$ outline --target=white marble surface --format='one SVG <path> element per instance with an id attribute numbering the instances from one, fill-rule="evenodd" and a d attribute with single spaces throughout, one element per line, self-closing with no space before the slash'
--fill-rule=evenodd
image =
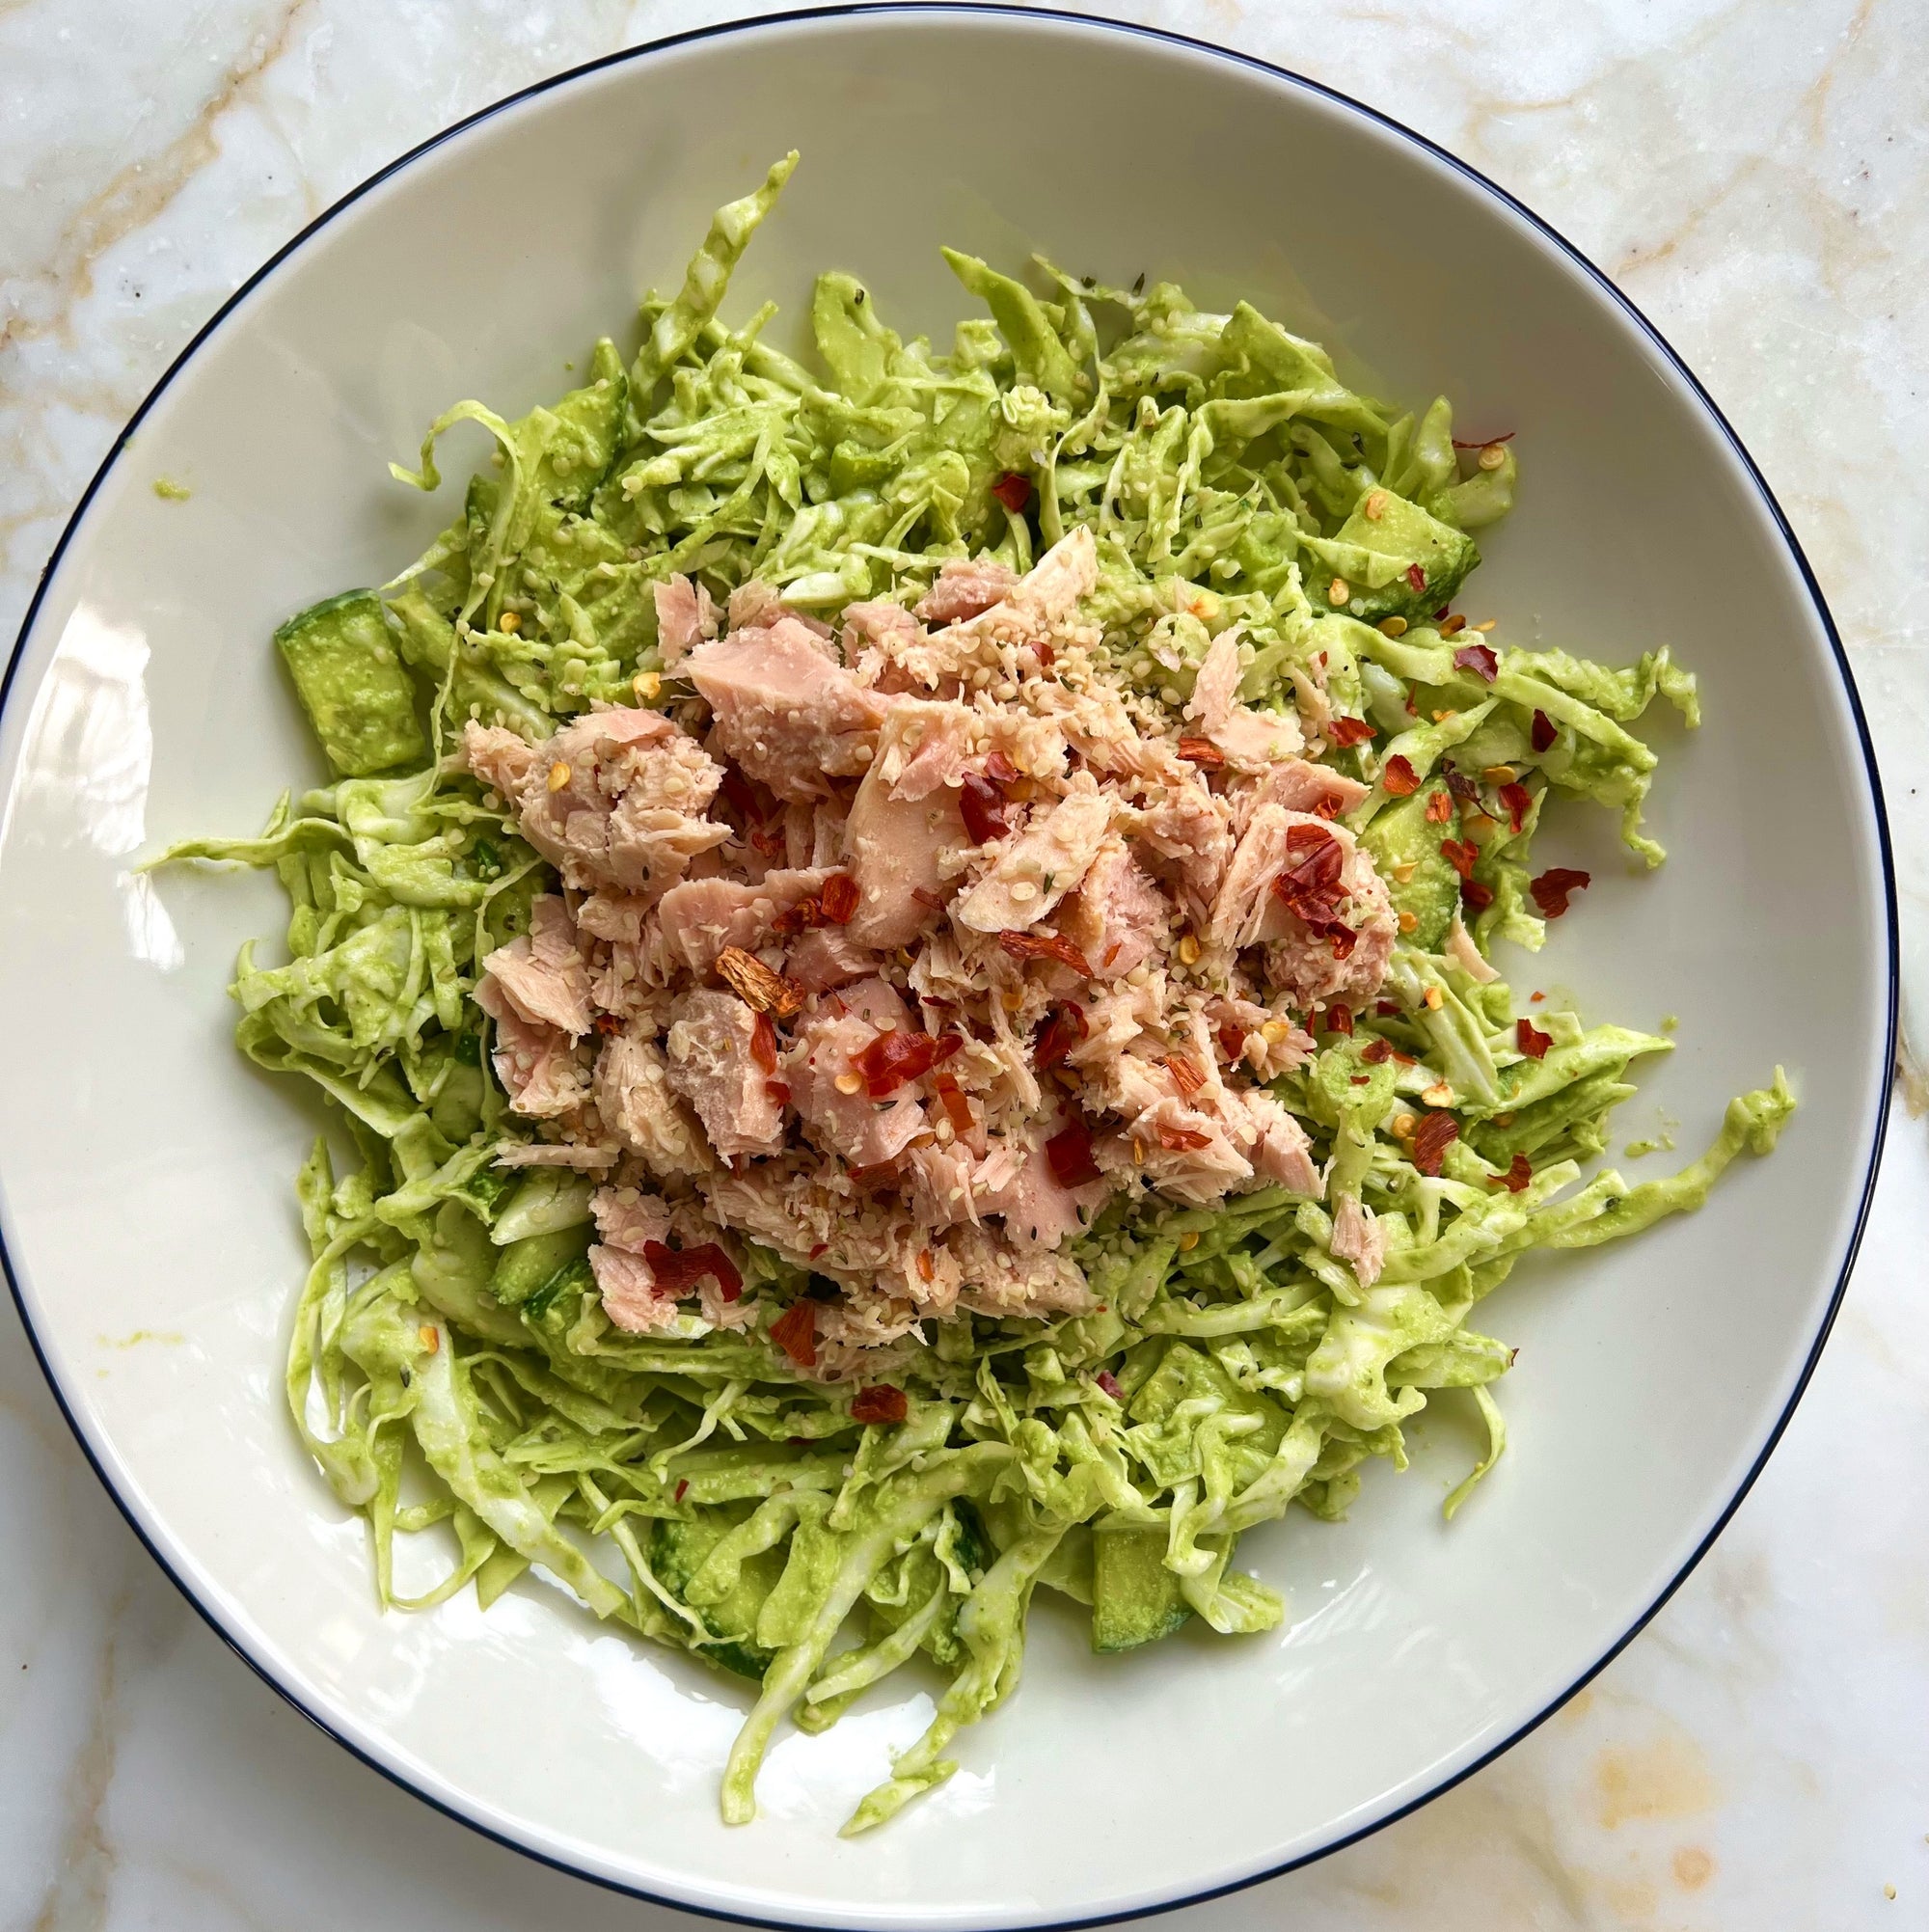
<path id="1" fill-rule="evenodd" d="M 1762 464 L 1810 553 L 1854 659 L 1888 780 L 1915 1012 L 1929 1018 L 1929 647 L 1918 613 L 1929 559 L 1929 5 L 1917 0 L 1616 0 L 1584 9 L 1519 0 L 1394 0 L 1345 9 L 1260 0 L 1141 0 L 1122 13 L 1269 56 L 1370 100 L 1459 151 L 1535 206 L 1614 275 L 1699 371 Z M 1917 1311 L 1929 1157 L 1923 1125 L 1899 1110 L 1868 1240 L 1832 1346 L 1781 1449 L 1712 1556 L 1596 1686 L 1508 1757 L 1415 1816 L 1307 1871 L 1170 1921 L 1174 1926 L 1380 1932 L 1637 1927 L 1676 1932 L 1785 1932 L 1929 1924 L 1929 1343 Z M 0 635 L 11 635 L 68 511 L 120 425 L 192 330 L 263 257 L 367 172 L 458 116 L 533 79 L 613 48 L 746 11 L 702 0 L 11 0 L 0 11 Z M 634 1926 L 671 1916 L 601 1893 L 486 1843 L 390 1787 L 306 1726 L 228 1655 L 134 1543 L 68 1436 L 7 1305 L 0 1320 L 0 1932 L 223 1932 L 223 1928 Z"/>

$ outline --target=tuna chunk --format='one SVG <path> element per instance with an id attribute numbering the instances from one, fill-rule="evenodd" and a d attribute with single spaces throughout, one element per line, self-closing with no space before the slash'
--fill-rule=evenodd
<path id="1" fill-rule="evenodd" d="M 807 930 L 790 944 L 785 960 L 783 973 L 810 993 L 823 993 L 875 973 L 879 965 L 878 953 L 854 941 L 843 929 L 829 926 Z"/>
<path id="2" fill-rule="evenodd" d="M 1270 803 L 1291 811 L 1325 816 L 1344 815 L 1364 800 L 1371 789 L 1359 781 L 1325 767 L 1295 757 L 1272 764 L 1251 783 L 1240 786 L 1234 798 L 1235 832 L 1242 835 L 1258 806 Z"/>
<path id="3" fill-rule="evenodd" d="M 1081 1232 L 1107 1197 L 1109 1186 L 1103 1180 L 1071 1189 L 1060 1184 L 1041 1144 L 1030 1147 L 1018 1173 L 1006 1187 L 979 1203 L 983 1211 L 1001 1214 L 1008 1238 L 1020 1252 L 1057 1249 L 1066 1238 Z"/>
<path id="4" fill-rule="evenodd" d="M 1068 893 L 1078 886 L 1109 830 L 1118 802 L 1113 794 L 1100 791 L 1089 774 L 1075 774 L 1070 790 L 1057 803 L 1036 814 L 1023 832 L 1005 843 L 988 873 L 953 906 L 953 918 L 963 927 L 986 933 L 1027 929 L 1050 912 Z"/>
<path id="5" fill-rule="evenodd" d="M 1442 950 L 1446 958 L 1466 972 L 1478 984 L 1490 984 L 1501 976 L 1482 956 L 1457 911 Z"/>
<path id="6" fill-rule="evenodd" d="M 676 668 L 697 644 L 717 637 L 719 612 L 704 586 L 680 573 L 654 586 L 653 592 L 658 624 L 659 650 L 665 668 Z"/>
<path id="7" fill-rule="evenodd" d="M 901 998 L 884 983 L 876 979 L 859 982 L 841 997 L 847 1011 L 841 1016 L 826 1011 L 803 1021 L 780 1076 L 791 1088 L 795 1106 L 816 1139 L 857 1167 L 877 1166 L 895 1157 L 926 1128 L 925 1116 L 913 1087 L 903 1087 L 883 1102 L 870 1099 L 853 1061 L 887 1027 L 910 1029 L 910 1017 Z"/>
<path id="8" fill-rule="evenodd" d="M 1269 1093 L 1260 1088 L 1226 1093 L 1219 1106 L 1220 1115 L 1232 1123 L 1259 1178 L 1317 1200 L 1323 1192 L 1323 1178 L 1311 1157 L 1311 1144 L 1299 1122 Z"/>
<path id="9" fill-rule="evenodd" d="M 937 580 L 915 609 L 915 617 L 932 624 L 947 624 L 977 615 L 1007 598 L 1020 581 L 1006 565 L 990 556 L 973 559 L 945 559 Z"/>
<path id="10" fill-rule="evenodd" d="M 917 802 L 943 787 L 957 787 L 979 748 L 979 721 L 970 708 L 959 702 L 901 697 L 893 702 L 881 739 L 876 768 L 889 784 L 892 800 Z"/>
<path id="11" fill-rule="evenodd" d="M 515 1112 L 530 1118 L 556 1118 L 576 1111 L 588 1097 L 587 1073 L 576 1060 L 572 1036 L 558 1027 L 524 1020 L 493 978 L 485 974 L 475 990 L 475 1003 L 495 1021 L 494 1068 Z"/>
<path id="12" fill-rule="evenodd" d="M 848 646 L 858 649 L 898 644 L 915 644 L 922 641 L 924 634 L 921 625 L 903 606 L 886 600 L 874 600 L 851 604 L 843 612 Z"/>
<path id="13" fill-rule="evenodd" d="M 591 1024 L 589 975 L 562 899 L 546 893 L 532 902 L 531 931 L 487 955 L 482 966 L 524 1020 L 558 1028 L 574 1038 L 589 1032 Z"/>
<path id="14" fill-rule="evenodd" d="M 1098 980 L 1122 978 L 1169 943 L 1171 909 L 1116 833 L 1107 835 L 1075 892 L 1067 902 L 1058 923 L 1060 932 L 1083 953 Z"/>
<path id="15" fill-rule="evenodd" d="M 1079 525 L 1053 546 L 1006 595 L 957 628 L 989 637 L 1034 639 L 1047 635 L 1074 613 L 1079 603 L 1093 591 L 1097 583 L 1096 544 L 1090 529 Z"/>
<path id="16" fill-rule="evenodd" d="M 721 769 L 659 712 L 616 707 L 589 713 L 557 732 L 537 752 L 495 727 L 465 726 L 463 755 L 472 772 L 517 805 L 520 830 L 562 873 L 564 884 L 586 892 L 611 884 L 628 891 L 656 890 L 681 875 L 693 856 L 722 844 L 730 831 L 704 816 L 722 777 Z"/>
<path id="17" fill-rule="evenodd" d="M 1211 911 L 1208 934 L 1213 946 L 1235 950 L 1256 942 L 1267 912 L 1271 888 L 1288 861 L 1287 833 L 1296 817 L 1283 806 L 1265 803 L 1254 811 L 1227 868 Z"/>
<path id="18" fill-rule="evenodd" d="M 859 907 L 846 929 L 852 941 L 883 951 L 909 943 L 931 919 L 934 900 L 940 906 L 951 890 L 939 876 L 938 859 L 970 844 L 954 792 L 941 789 L 917 802 L 893 800 L 880 766 L 868 774 L 859 787 L 845 828 L 845 843 L 851 870 L 859 887 Z"/>
<path id="19" fill-rule="evenodd" d="M 1228 805 L 1193 777 L 1182 783 L 1163 788 L 1146 807 L 1129 817 L 1128 829 L 1158 862 L 1155 869 L 1170 882 L 1197 924 L 1208 923 L 1233 851 Z"/>
<path id="20" fill-rule="evenodd" d="M 1377 1281 L 1384 1265 L 1388 1234 L 1370 1209 L 1366 1209 L 1355 1195 L 1341 1195 L 1335 1205 L 1330 1251 L 1337 1258 L 1350 1263 L 1361 1288 L 1370 1288 Z"/>
<path id="21" fill-rule="evenodd" d="M 656 1040 L 657 1024 L 652 1020 L 604 1041 L 593 1075 L 595 1102 L 606 1129 L 660 1178 L 702 1175 L 715 1166 L 697 1125 L 671 1088 L 666 1057 Z"/>
<path id="22" fill-rule="evenodd" d="M 1274 761 L 1291 757 L 1301 749 L 1303 739 L 1297 719 L 1265 714 L 1240 705 L 1236 700 L 1241 674 L 1236 630 L 1228 629 L 1215 638 L 1197 674 L 1193 694 L 1185 709 L 1186 717 L 1196 720 L 1203 734 L 1218 747 L 1236 769 L 1263 770 Z"/>
<path id="23" fill-rule="evenodd" d="M 868 768 L 887 701 L 831 661 L 817 637 L 795 618 L 787 615 L 769 628 L 747 631 L 698 648 L 689 660 L 689 674 L 714 712 L 717 743 L 748 776 L 765 783 L 781 799 L 806 802 L 827 795 L 826 777 L 856 776 Z"/>
<path id="24" fill-rule="evenodd" d="M 633 1335 L 659 1332 L 675 1325 L 678 1314 L 676 1301 L 656 1293 L 653 1271 L 641 1255 L 602 1244 L 592 1246 L 587 1256 L 606 1314 L 617 1328 Z"/>
<path id="25" fill-rule="evenodd" d="M 1100 1146 L 1098 1159 L 1102 1171 L 1124 1175 L 1137 1171 L 1155 1188 L 1196 1205 L 1211 1203 L 1250 1182 L 1254 1169 L 1221 1121 L 1170 1096 L 1159 1100 L 1132 1121 L 1125 1135 Z"/>
<path id="26" fill-rule="evenodd" d="M 1378 993 L 1399 933 L 1389 896 L 1370 856 L 1345 829 L 1300 816 L 1293 821 L 1298 825 L 1318 825 L 1343 847 L 1339 920 L 1351 936 L 1351 943 L 1313 931 L 1273 892 L 1264 897 L 1256 938 L 1265 944 L 1265 974 L 1269 984 L 1288 993 L 1302 1008 L 1332 997 L 1368 998 Z"/>
<path id="27" fill-rule="evenodd" d="M 754 950 L 769 941 L 775 918 L 821 889 L 829 871 L 814 869 L 774 870 L 753 885 L 723 879 L 690 880 L 665 893 L 656 910 L 659 941 L 666 958 L 680 968 L 706 973 L 726 945 Z"/>
<path id="28" fill-rule="evenodd" d="M 768 1089 L 774 1076 L 757 1063 L 754 1045 L 758 1017 L 734 993 L 699 989 L 679 998 L 666 1038 L 668 1083 L 694 1107 L 713 1149 L 723 1157 L 777 1153 L 782 1144 L 782 1108 Z"/>

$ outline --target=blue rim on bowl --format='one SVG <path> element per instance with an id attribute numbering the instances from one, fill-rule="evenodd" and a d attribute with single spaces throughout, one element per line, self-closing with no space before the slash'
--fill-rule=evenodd
<path id="1" fill-rule="evenodd" d="M 1640 310 L 1596 267 L 1545 221 L 1478 171 L 1390 117 L 1319 83 L 1256 58 L 1162 30 L 1021 6 L 956 4 L 956 0 L 889 0 L 889 5 L 806 8 L 691 31 L 615 53 L 539 81 L 460 121 L 370 176 L 299 231 L 231 295 L 181 351 L 128 422 L 82 495 L 43 568 L 0 685 L 0 715 L 12 697 L 23 650 L 62 559 L 137 428 L 208 339 L 245 300 L 321 231 L 363 198 L 431 152 L 483 122 L 588 75 L 699 41 L 749 35 L 762 29 L 855 15 L 972 14 L 1049 21 L 1056 27 L 1132 37 L 1226 62 L 1329 103 L 1392 133 L 1483 192 L 1553 246 L 1629 319 L 1674 371 L 1725 441 L 1785 545 L 1828 641 L 1860 744 L 1880 858 L 1888 962 L 1884 1052 L 1892 1061 L 1897 1030 L 1897 910 L 1888 827 L 1866 722 L 1839 636 L 1810 567 L 1781 509 L 1741 440 L 1698 379 Z M 1374 1819 L 1288 1862 L 1158 1904 L 1050 1922 L 1054 1928 L 1105 1923 L 1203 1902 L 1287 1872 L 1352 1843 L 1412 1811 L 1493 1761 L 1572 1698 L 1633 1640 L 1698 1564 L 1750 1490 L 1802 1398 L 1833 1325 L 1862 1237 L 1886 1134 L 1887 1109 L 1880 1102 L 1868 1129 L 1869 1152 L 1852 1229 L 1830 1299 L 1792 1391 L 1752 1462 L 1702 1540 L 1643 1614 L 1560 1694 L 1490 1750 Z M 652 1902 L 753 1925 L 788 1923 L 667 1898 L 568 1862 L 493 1828 L 424 1789 L 364 1749 L 307 1703 L 243 1645 L 176 1569 L 109 1477 L 68 1404 L 36 1331 L 0 1225 L 0 1259 L 36 1358 L 82 1452 L 143 1545 L 212 1629 L 254 1672 L 319 1729 L 384 1777 L 481 1835 L 553 1867 Z"/>

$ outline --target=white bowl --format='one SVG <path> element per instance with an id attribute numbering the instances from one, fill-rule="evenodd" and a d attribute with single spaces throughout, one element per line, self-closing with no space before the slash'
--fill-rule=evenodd
<path id="1" fill-rule="evenodd" d="M 1877 784 L 1847 668 L 1811 578 L 1760 477 L 1693 377 L 1602 278 L 1535 218 L 1454 160 L 1356 104 L 1252 62 L 1138 31 L 1019 12 L 891 11 L 779 19 L 689 37 L 559 78 L 475 118 L 356 191 L 244 287 L 169 373 L 83 500 L 29 618 L 0 718 L 0 1008 L 11 1017 L 0 1177 L 10 1268 L 27 1323 L 84 1448 L 156 1557 L 250 1664 L 367 1762 L 478 1828 L 589 1877 L 719 1914 L 826 1927 L 1019 1926 L 1126 1915 L 1236 1886 L 1335 1847 L 1434 1794 L 1543 1717 L 1629 1638 L 1701 1553 L 1759 1466 L 1812 1366 L 1854 1250 L 1880 1140 L 1893 1009 L 1892 903 Z M 692 1662 L 626 1642 L 539 1586 L 418 1617 L 375 1613 L 362 1523 L 336 1507 L 287 1428 L 277 1378 L 302 1250 L 289 1184 L 313 1119 L 232 1053 L 224 983 L 237 942 L 279 924 L 272 879 L 129 875 L 135 856 L 186 833 L 246 830 L 312 754 L 266 641 L 281 616 L 328 591 L 383 579 L 446 519 L 461 476 L 432 503 L 386 478 L 442 405 L 474 393 L 513 414 L 565 387 L 564 363 L 678 273 L 709 212 L 794 143 L 804 162 L 739 274 L 730 313 L 776 295 L 795 318 L 819 266 L 860 271 L 892 320 L 944 338 L 966 304 L 937 255 L 946 241 L 1016 267 L 1033 246 L 1109 281 L 1173 275 L 1211 304 L 1241 294 L 1338 348 L 1375 390 L 1421 401 L 1445 389 L 1481 433 L 1517 429 L 1526 487 L 1471 595 L 1478 614 L 1618 661 L 1666 639 L 1701 675 L 1708 723 L 1697 738 L 1663 726 L 1654 819 L 1674 857 L 1658 876 L 1632 876 L 1600 815 L 1570 809 L 1556 835 L 1597 882 L 1522 981 L 1574 989 L 1589 1012 L 1646 1024 L 1678 1014 L 1681 1048 L 1632 1105 L 1677 1117 L 1683 1158 L 1714 1131 L 1725 1100 L 1786 1063 L 1804 1105 L 1772 1161 L 1741 1163 L 1704 1210 L 1626 1245 L 1525 1268 L 1482 1315 L 1522 1351 L 1501 1393 L 1514 1436 L 1507 1461 L 1450 1528 L 1437 1507 L 1471 1450 L 1443 1420 L 1405 1477 L 1375 1468 L 1347 1525 L 1271 1525 L 1240 1551 L 1293 1605 L 1280 1632 L 1095 1661 L 1069 1619 L 1037 1615 L 1023 1691 L 962 1744 L 962 1773 L 881 1834 L 846 1843 L 834 1827 L 929 1715 L 930 1688 L 897 1678 L 826 1737 L 787 1736 L 772 1754 L 754 1828 L 718 1822 L 717 1776 L 745 1699 Z M 156 499 L 160 476 L 191 486 L 186 504 Z"/>

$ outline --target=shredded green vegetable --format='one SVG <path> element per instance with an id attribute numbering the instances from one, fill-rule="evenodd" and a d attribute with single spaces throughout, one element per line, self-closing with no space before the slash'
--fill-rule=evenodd
<path id="1" fill-rule="evenodd" d="M 1737 1152 L 1767 1153 L 1794 1105 L 1784 1078 L 1734 1102 L 1710 1152 L 1671 1180 L 1582 1179 L 1637 1059 L 1671 1049 L 1669 1039 L 1522 1007 L 1483 962 L 1497 939 L 1538 947 L 1550 903 L 1528 847 L 1550 799 L 1589 799 L 1619 813 L 1630 852 L 1659 862 L 1642 817 L 1656 757 L 1630 729 L 1657 695 L 1696 722 L 1695 682 L 1659 648 L 1626 670 L 1463 630 L 1445 614 L 1517 486 L 1512 444 L 1456 449 L 1448 402 L 1400 416 L 1345 387 L 1326 353 L 1251 310 L 1202 313 L 1177 286 L 1103 287 L 1036 261 L 1025 281 L 947 251 L 962 286 L 991 313 L 960 323 L 948 353 L 897 336 L 852 275 L 819 278 L 808 367 L 764 342 L 768 308 L 734 328 L 720 318 L 731 270 L 797 161 L 718 214 L 675 298 L 644 301 L 634 360 L 599 342 L 587 385 L 514 422 L 465 400 L 436 422 L 406 482 L 435 488 L 437 439 L 470 422 L 495 444 L 457 518 L 394 583 L 304 612 L 278 635 L 338 780 L 281 802 L 258 838 L 193 842 L 167 855 L 274 867 L 291 901 L 284 963 L 240 954 L 238 1044 L 257 1064 L 314 1081 L 339 1113 L 342 1136 L 317 1142 L 298 1184 L 312 1263 L 294 1316 L 285 1384 L 296 1428 L 336 1495 L 369 1517 L 381 1601 L 395 1606 L 394 1539 L 448 1524 L 454 1564 L 419 1608 L 473 1584 L 485 1606 L 534 1566 L 591 1611 L 759 1686 L 722 1782 L 725 1818 L 750 1819 L 759 1760 L 783 1721 L 822 1729 L 871 1685 L 920 1658 L 945 1681 L 932 1727 L 845 1828 L 865 1832 L 949 1775 L 958 1733 L 1013 1693 L 1035 1592 L 1090 1606 L 1099 1647 L 1128 1648 L 1197 1619 L 1225 1634 L 1276 1626 L 1282 1600 L 1232 1563 L 1241 1534 L 1288 1511 L 1342 1515 L 1372 1456 L 1405 1466 L 1402 1429 L 1439 1391 L 1470 1391 L 1490 1441 L 1448 1513 L 1499 1458 L 1506 1433 L 1492 1392 L 1513 1351 L 1470 1324 L 1475 1309 L 1532 1249 L 1592 1246 L 1696 1205 Z M 500 1166 L 502 1143 L 528 1136 L 493 1075 L 476 977 L 555 878 L 498 802 L 444 754 L 467 718 L 543 737 L 597 701 L 635 703 L 660 670 L 653 585 L 685 572 L 720 600 L 754 577 L 818 616 L 863 598 L 916 599 L 946 558 L 990 555 L 1018 570 L 1077 525 L 1097 536 L 1101 659 L 1114 678 L 1177 708 L 1214 637 L 1236 623 L 1250 645 L 1245 703 L 1367 720 L 1374 735 L 1328 757 L 1371 788 L 1349 817 L 1402 914 L 1385 995 L 1273 1088 L 1327 1162 L 1324 1205 L 1268 1186 L 1209 1209 L 1114 1204 L 1077 1244 L 1100 1311 L 1051 1322 L 968 1316 L 928 1324 L 897 1423 L 854 1420 L 855 1388 L 807 1379 L 767 1335 L 804 1281 L 770 1250 L 737 1241 L 754 1323 L 725 1332 L 692 1312 L 646 1338 L 611 1326 L 588 1268 L 590 1182 L 566 1170 Z M 1337 1215 L 1366 1206 L 1387 1238 L 1372 1283 L 1335 1253 Z"/>

